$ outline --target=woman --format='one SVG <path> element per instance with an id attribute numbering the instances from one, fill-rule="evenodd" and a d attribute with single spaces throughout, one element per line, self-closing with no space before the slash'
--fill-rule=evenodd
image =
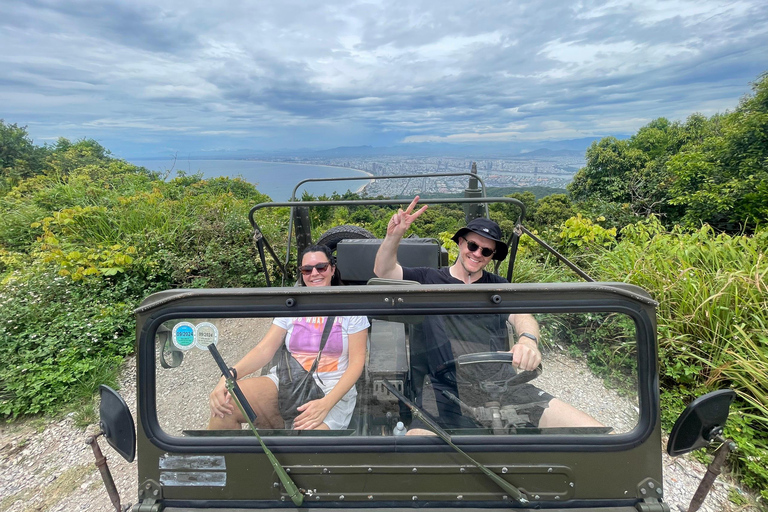
<path id="1" fill-rule="evenodd" d="M 355 384 L 362 372 L 366 353 L 367 329 L 370 325 L 366 317 L 336 317 L 319 362 L 318 368 L 314 375 L 315 380 L 325 393 L 325 397 L 298 406 L 299 414 L 293 422 L 293 428 L 298 430 L 347 428 L 353 412 L 357 395 Z M 244 377 L 261 368 L 271 360 L 283 342 L 295 358 L 308 370 L 317 355 L 326 317 L 301 317 L 297 318 L 276 318 L 263 340 L 234 366 L 238 379 Z M 257 426 L 261 428 L 285 428 L 278 407 L 278 378 L 274 369 L 267 376 L 238 380 L 239 386 L 257 414 Z M 341 284 L 330 250 L 327 246 L 313 245 L 304 250 L 300 259 L 301 285 L 312 287 Z M 223 376 L 210 395 L 211 417 L 208 429 L 238 429 L 246 421 L 227 391 Z"/>

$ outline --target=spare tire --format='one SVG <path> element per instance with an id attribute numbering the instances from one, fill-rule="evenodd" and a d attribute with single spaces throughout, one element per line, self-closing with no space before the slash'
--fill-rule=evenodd
<path id="1" fill-rule="evenodd" d="M 345 239 L 375 239 L 377 237 L 367 230 L 358 226 L 352 225 L 339 225 L 328 230 L 320 236 L 317 242 L 318 245 L 327 245 L 333 253 L 335 251 L 339 242 Z"/>

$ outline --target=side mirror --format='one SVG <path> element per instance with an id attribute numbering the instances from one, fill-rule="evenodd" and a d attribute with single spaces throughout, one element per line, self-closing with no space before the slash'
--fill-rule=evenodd
<path id="1" fill-rule="evenodd" d="M 670 456 L 678 456 L 709 445 L 713 441 L 722 434 L 729 412 L 730 405 L 736 395 L 733 390 L 718 390 L 699 397 L 689 404 L 677 420 L 671 432 L 667 447 L 667 451 Z"/>
<path id="2" fill-rule="evenodd" d="M 113 389 L 105 385 L 100 385 L 100 392 L 101 402 L 99 411 L 100 415 L 100 428 L 109 445 L 128 462 L 133 462 L 135 455 L 136 438 L 134 421 L 127 405 L 120 395 Z"/>
<path id="3" fill-rule="evenodd" d="M 160 346 L 160 357 L 159 357 L 161 365 L 164 369 L 176 368 L 180 366 L 184 357 L 184 353 L 176 348 L 171 341 L 172 339 L 171 330 L 163 324 L 158 329 L 156 335 L 156 342 L 159 342 Z"/>

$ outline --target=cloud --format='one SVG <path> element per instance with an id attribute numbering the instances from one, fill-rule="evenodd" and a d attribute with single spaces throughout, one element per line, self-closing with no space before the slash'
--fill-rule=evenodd
<path id="1" fill-rule="evenodd" d="M 624 134 L 659 116 L 681 120 L 697 110 L 708 114 L 734 107 L 752 81 L 768 68 L 768 10 L 762 1 L 669 0 L 640 3 L 625 0 L 567 2 L 551 0 L 471 4 L 450 0 L 437 4 L 414 0 L 257 3 L 168 1 L 86 0 L 67 2 L 40 0 L 0 3 L 0 45 L 14 50 L 0 54 L 0 118 L 27 126 L 35 139 L 92 137 L 113 144 L 113 153 L 174 147 L 181 151 L 228 147 L 260 149 L 429 141 L 451 142 L 529 140 Z"/>

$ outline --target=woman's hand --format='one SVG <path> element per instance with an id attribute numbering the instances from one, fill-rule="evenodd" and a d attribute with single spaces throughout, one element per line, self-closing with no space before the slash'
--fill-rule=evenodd
<path id="1" fill-rule="evenodd" d="M 209 403 L 212 417 L 218 417 L 223 418 L 227 415 L 233 414 L 234 410 L 230 394 L 226 388 L 226 380 L 222 377 L 217 385 L 209 396 Z"/>
<path id="2" fill-rule="evenodd" d="M 315 429 L 320 426 L 327 415 L 334 405 L 326 397 L 308 402 L 298 407 L 297 410 L 301 412 L 295 419 L 293 425 L 294 429 L 299 430 L 308 430 Z"/>

